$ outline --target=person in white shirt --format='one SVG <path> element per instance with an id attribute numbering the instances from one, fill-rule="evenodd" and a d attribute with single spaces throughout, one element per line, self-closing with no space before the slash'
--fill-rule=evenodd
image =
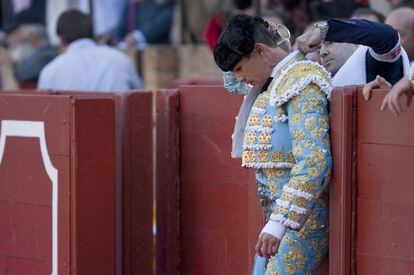
<path id="1" fill-rule="evenodd" d="M 121 92 L 141 88 L 142 84 L 131 60 L 123 53 L 118 50 L 105 45 L 98 45 L 93 40 L 93 25 L 90 17 L 77 10 L 69 10 L 60 15 L 57 26 L 57 31 L 60 41 L 60 46 L 63 52 L 42 70 L 39 78 L 38 89 L 63 90 L 89 91 L 106 92 Z"/>

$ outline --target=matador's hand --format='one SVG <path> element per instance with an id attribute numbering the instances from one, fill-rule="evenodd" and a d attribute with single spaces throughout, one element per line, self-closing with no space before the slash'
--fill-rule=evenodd
<path id="1" fill-rule="evenodd" d="M 267 233 L 262 233 L 259 237 L 259 239 L 255 247 L 256 252 L 259 256 L 264 257 L 268 259 L 276 254 L 278 251 L 280 243 L 280 240 L 272 235 Z"/>

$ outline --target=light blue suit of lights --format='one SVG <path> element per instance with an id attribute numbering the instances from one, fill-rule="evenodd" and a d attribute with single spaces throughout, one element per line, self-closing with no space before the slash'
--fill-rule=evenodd
<path id="1" fill-rule="evenodd" d="M 253 274 L 313 274 L 319 267 L 327 252 L 328 244 L 328 201 L 327 188 L 329 183 L 332 163 L 330 151 L 328 101 L 332 87 L 329 74 L 319 65 L 310 61 L 305 61 L 302 54 L 294 52 L 279 63 L 272 72 L 273 79 L 267 90 L 259 94 L 255 100 L 247 119 L 244 133 L 242 157 L 242 166 L 255 169 L 259 196 L 267 219 L 278 223 L 287 229 L 283 237 L 277 254 L 269 260 L 256 256 Z"/>

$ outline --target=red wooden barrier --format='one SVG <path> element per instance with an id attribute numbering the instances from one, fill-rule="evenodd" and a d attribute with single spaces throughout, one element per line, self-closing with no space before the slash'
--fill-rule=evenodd
<path id="1" fill-rule="evenodd" d="M 123 98 L 124 103 L 121 111 L 123 111 L 122 150 L 122 195 L 123 251 L 123 275 L 148 274 L 153 274 L 153 265 L 154 253 L 152 227 L 153 221 L 153 142 L 152 99 L 152 92 L 140 92 L 120 95 L 116 95 Z"/>
<path id="2" fill-rule="evenodd" d="M 354 140 L 356 130 L 354 126 L 354 95 L 356 88 L 351 87 L 342 89 L 337 89 L 332 93 L 331 110 L 331 139 L 333 162 L 333 176 L 330 188 L 330 235 L 329 268 L 330 274 L 346 275 L 351 274 L 352 264 L 353 259 L 352 254 L 353 222 L 355 211 L 355 207 L 353 204 L 353 193 L 355 181 L 355 156 L 356 150 Z"/>
<path id="3" fill-rule="evenodd" d="M 1 122 L 0 153 L 1 157 L 0 172 L 0 274 L 68 274 L 113 274 L 115 270 L 115 243 L 114 182 L 115 174 L 114 163 L 115 159 L 114 142 L 114 102 L 107 99 L 85 99 L 67 96 L 33 95 L 0 95 L 0 118 Z"/>
<path id="4" fill-rule="evenodd" d="M 385 95 L 385 91 L 374 91 L 372 98 L 368 103 L 362 97 L 361 90 L 348 88 L 334 93 L 332 101 L 332 129 L 334 160 L 334 181 L 331 192 L 331 248 L 330 259 L 331 274 L 412 274 L 414 270 L 414 225 L 410 212 L 414 205 L 413 191 L 414 164 L 412 160 L 414 140 L 414 131 L 412 125 L 414 114 L 412 107 L 397 118 L 389 111 L 381 112 L 379 108 Z"/>
<path id="5" fill-rule="evenodd" d="M 152 274 L 154 254 L 152 231 L 153 215 L 152 203 L 153 199 L 153 145 L 152 92 L 133 92 L 114 93 L 82 92 L 55 92 L 55 94 L 68 95 L 75 95 L 82 98 L 97 97 L 106 97 L 115 101 L 116 117 L 116 205 L 117 230 L 117 274 L 131 275 L 140 274 Z"/>
<path id="6" fill-rule="evenodd" d="M 105 98 L 115 102 L 116 124 L 115 138 L 116 142 L 116 183 L 115 198 L 116 206 L 113 210 L 116 214 L 116 258 L 117 274 L 151 274 L 153 270 L 153 256 L 152 220 L 153 164 L 152 145 L 153 141 L 152 130 L 152 93 L 145 92 L 112 93 L 68 92 L 52 92 L 60 97 L 74 97 L 78 100 L 82 99 Z M 53 93 L 46 91 L 42 92 L 25 90 L 23 94 L 28 94 L 36 97 Z M 86 129 L 83 133 L 90 134 L 90 130 Z M 104 140 L 108 135 L 103 135 Z M 0 261 L 0 268 L 3 262 Z M 33 96 L 27 100 L 32 100 Z"/>
<path id="7" fill-rule="evenodd" d="M 157 92 L 156 100 L 157 106 L 156 119 L 157 131 L 156 135 L 157 139 L 156 156 L 157 161 L 156 170 L 156 223 L 157 227 L 156 250 L 156 274 L 162 275 L 167 274 L 172 275 L 179 274 L 180 258 L 180 203 L 179 168 L 179 104 L 178 91 L 174 90 L 166 90 Z"/>
<path id="8" fill-rule="evenodd" d="M 231 137 L 235 119 L 242 97 L 229 94 L 221 87 L 208 87 L 188 86 L 180 88 L 180 134 L 181 142 L 180 150 L 181 206 L 182 270 L 183 274 L 244 274 L 252 265 L 254 248 L 248 241 L 256 240 L 261 226 L 262 216 L 257 197 L 249 195 L 249 190 L 257 193 L 253 173 L 240 167 L 240 160 L 230 159 Z"/>
<path id="9" fill-rule="evenodd" d="M 404 113 L 397 117 L 389 111 L 380 112 L 379 109 L 385 93 L 381 91 L 377 91 L 370 102 L 363 101 L 362 94 L 358 93 L 357 106 L 358 110 L 357 123 L 358 188 L 357 203 L 357 235 L 356 258 L 356 270 L 358 274 L 414 274 L 414 221 L 412 217 L 412 210 L 414 206 L 414 164 L 413 160 L 414 150 L 414 110 L 412 106 Z"/>

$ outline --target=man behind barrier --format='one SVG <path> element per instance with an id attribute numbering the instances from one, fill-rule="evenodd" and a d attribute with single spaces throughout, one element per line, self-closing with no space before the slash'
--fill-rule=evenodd
<path id="1" fill-rule="evenodd" d="M 57 31 L 60 41 L 60 47 L 63 52 L 45 67 L 41 72 L 38 84 L 38 89 L 65 90 L 90 91 L 109 92 L 121 92 L 139 88 L 141 87 L 141 82 L 131 61 L 126 55 L 118 50 L 105 45 L 98 45 L 93 40 L 93 27 L 91 17 L 76 10 L 70 10 L 61 14 L 58 20 Z"/>
<path id="2" fill-rule="evenodd" d="M 233 157 L 242 157 L 242 167 L 254 168 L 260 200 L 266 214 L 267 222 L 260 234 L 255 248 L 257 253 L 255 261 L 254 274 L 306 274 L 317 271 L 327 252 L 328 246 L 328 198 L 327 187 L 329 183 L 332 165 L 329 135 L 328 101 L 332 88 L 329 73 L 318 64 L 304 59 L 303 53 L 296 51 L 289 53 L 288 47 L 281 47 L 288 39 L 283 24 L 271 28 L 262 18 L 239 15 L 231 19 L 222 32 L 214 51 L 214 57 L 217 64 L 224 72 L 232 72 L 238 82 L 248 83 L 253 86 L 247 94 L 240 110 L 233 139 Z M 243 90 L 232 87 L 226 80 L 226 87 L 235 92 Z"/>

